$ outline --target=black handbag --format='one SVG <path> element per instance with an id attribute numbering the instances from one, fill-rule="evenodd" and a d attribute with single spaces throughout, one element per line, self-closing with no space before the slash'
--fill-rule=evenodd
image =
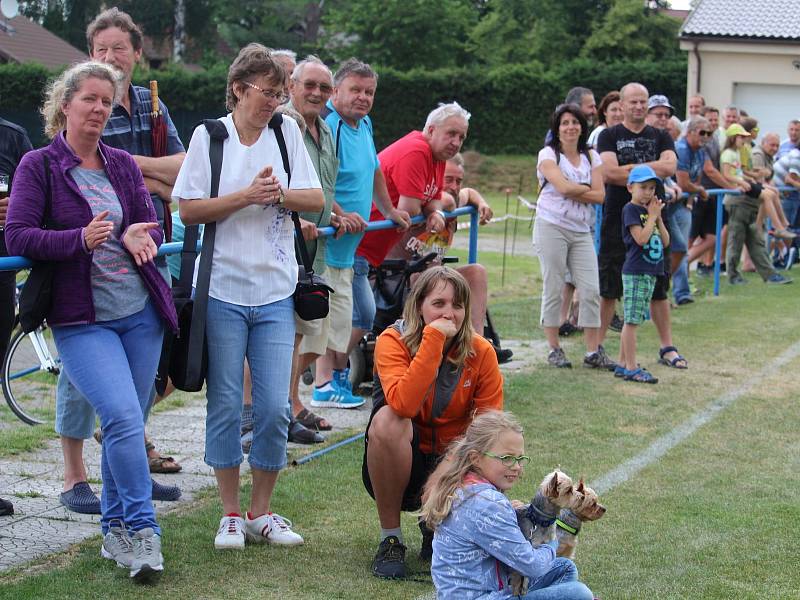
<path id="1" fill-rule="evenodd" d="M 52 305 L 52 293 L 53 281 L 57 266 L 56 261 L 37 261 L 32 268 L 22 288 L 19 298 L 19 322 L 24 332 L 29 333 L 39 328 L 46 318 Z M 58 229 L 58 225 L 51 218 L 51 207 L 50 162 L 47 154 L 43 152 L 44 177 L 46 182 L 45 201 L 42 229 Z"/>
<path id="2" fill-rule="evenodd" d="M 207 370 L 206 318 L 209 294 L 210 278 L 214 248 L 216 223 L 205 224 L 195 293 L 192 299 L 192 285 L 199 233 L 199 225 L 192 225 L 185 228 L 183 247 L 181 253 L 181 271 L 179 280 L 172 293 L 178 319 L 178 333 L 165 332 L 155 384 L 157 394 L 163 395 L 169 378 L 177 389 L 189 392 L 201 391 L 205 381 Z M 216 118 L 202 121 L 210 136 L 209 158 L 211 167 L 211 198 L 216 197 L 218 193 L 223 154 L 223 141 L 229 137 L 225 125 Z"/>
<path id="3" fill-rule="evenodd" d="M 298 281 L 293 295 L 295 312 L 303 320 L 309 321 L 323 318 L 327 316 L 329 311 L 329 295 L 335 291 L 320 276 L 315 274 L 305 245 L 298 213 L 292 210 L 291 215 L 294 225 L 296 234 L 295 239 L 296 252 L 300 255 L 302 261 L 298 269 Z M 282 159 L 284 169 L 287 174 L 287 181 L 290 182 L 291 176 L 287 149 L 280 125 L 283 118 L 281 114 L 276 114 L 270 123 L 276 137 Z"/>

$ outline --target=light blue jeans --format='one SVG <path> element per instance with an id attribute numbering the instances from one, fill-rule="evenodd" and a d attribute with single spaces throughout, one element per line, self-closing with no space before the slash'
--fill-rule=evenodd
<path id="1" fill-rule="evenodd" d="M 781 193 L 781 200 L 783 209 L 790 227 L 795 228 L 800 226 L 800 219 L 797 217 L 800 216 L 800 192 L 797 191 L 787 192 Z"/>
<path id="2" fill-rule="evenodd" d="M 368 280 L 369 270 L 369 264 L 367 260 L 360 256 L 356 255 L 354 259 L 353 268 L 353 280 L 352 284 L 353 296 L 353 314 L 352 327 L 368 331 L 372 329 L 373 324 L 376 312 L 376 307 L 373 290 Z"/>
<path id="3" fill-rule="evenodd" d="M 277 471 L 286 466 L 286 451 L 290 413 L 288 398 L 295 329 L 293 298 L 291 297 L 263 306 L 242 306 L 209 298 L 206 327 L 208 351 L 206 440 L 205 463 L 214 468 L 230 468 L 240 465 L 243 459 L 240 437 L 243 393 L 243 368 L 245 356 L 248 360 L 252 381 L 253 413 L 254 422 L 253 439 L 248 461 L 252 467 L 267 471 Z"/>
<path id="4" fill-rule="evenodd" d="M 530 583 L 528 592 L 524 595 L 517 597 L 523 600 L 593 600 L 593 594 L 587 586 L 579 581 L 577 568 L 571 560 L 564 558 L 556 557 L 549 572 Z"/>
<path id="5" fill-rule="evenodd" d="M 684 253 L 688 252 L 688 240 L 691 228 L 691 211 L 681 203 L 669 204 L 666 209 L 667 217 L 666 221 L 670 237 L 670 251 Z M 672 289 L 674 298 L 677 303 L 691 296 L 688 275 L 688 262 L 685 255 L 679 267 L 672 277 Z"/>
<path id="6" fill-rule="evenodd" d="M 160 533 L 151 499 L 152 487 L 147 457 L 143 443 L 144 429 L 143 414 L 148 404 L 159 359 L 164 324 L 149 300 L 143 310 L 124 318 L 87 325 L 53 326 L 52 331 L 67 377 L 92 406 L 100 418 L 103 434 L 101 469 L 103 484 L 101 503 L 103 533 L 107 532 L 110 520 L 120 519 L 133 532 L 149 527 Z"/>

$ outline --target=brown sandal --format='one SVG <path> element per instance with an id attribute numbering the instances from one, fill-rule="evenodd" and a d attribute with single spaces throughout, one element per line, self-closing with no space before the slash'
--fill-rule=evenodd
<path id="1" fill-rule="evenodd" d="M 332 425 L 323 417 L 318 416 L 306 408 L 303 408 L 295 417 L 296 420 L 305 427 L 312 430 L 328 431 L 332 429 Z"/>
<path id="2" fill-rule="evenodd" d="M 182 467 L 172 456 L 159 456 L 154 457 L 148 457 L 149 469 L 151 473 L 158 473 L 167 474 L 181 472 Z"/>

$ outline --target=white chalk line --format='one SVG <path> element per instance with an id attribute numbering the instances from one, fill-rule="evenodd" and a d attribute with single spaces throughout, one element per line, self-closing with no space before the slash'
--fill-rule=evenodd
<path id="1" fill-rule="evenodd" d="M 735 389 L 729 391 L 714 400 L 705 408 L 652 443 L 648 448 L 592 482 L 592 486 L 599 495 L 605 494 L 617 486 L 625 483 L 643 469 L 655 462 L 690 436 L 702 426 L 707 424 L 737 400 L 759 386 L 767 378 L 773 375 L 784 366 L 800 355 L 800 341 L 793 344 L 767 365 L 755 376 Z M 436 600 L 435 590 L 419 596 L 415 600 Z"/>

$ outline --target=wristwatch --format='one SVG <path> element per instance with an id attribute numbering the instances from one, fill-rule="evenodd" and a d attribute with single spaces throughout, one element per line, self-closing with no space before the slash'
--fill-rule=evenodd
<path id="1" fill-rule="evenodd" d="M 277 203 L 275 203 L 279 206 L 283 206 L 285 202 L 286 195 L 283 188 L 279 188 L 279 198 Z"/>

